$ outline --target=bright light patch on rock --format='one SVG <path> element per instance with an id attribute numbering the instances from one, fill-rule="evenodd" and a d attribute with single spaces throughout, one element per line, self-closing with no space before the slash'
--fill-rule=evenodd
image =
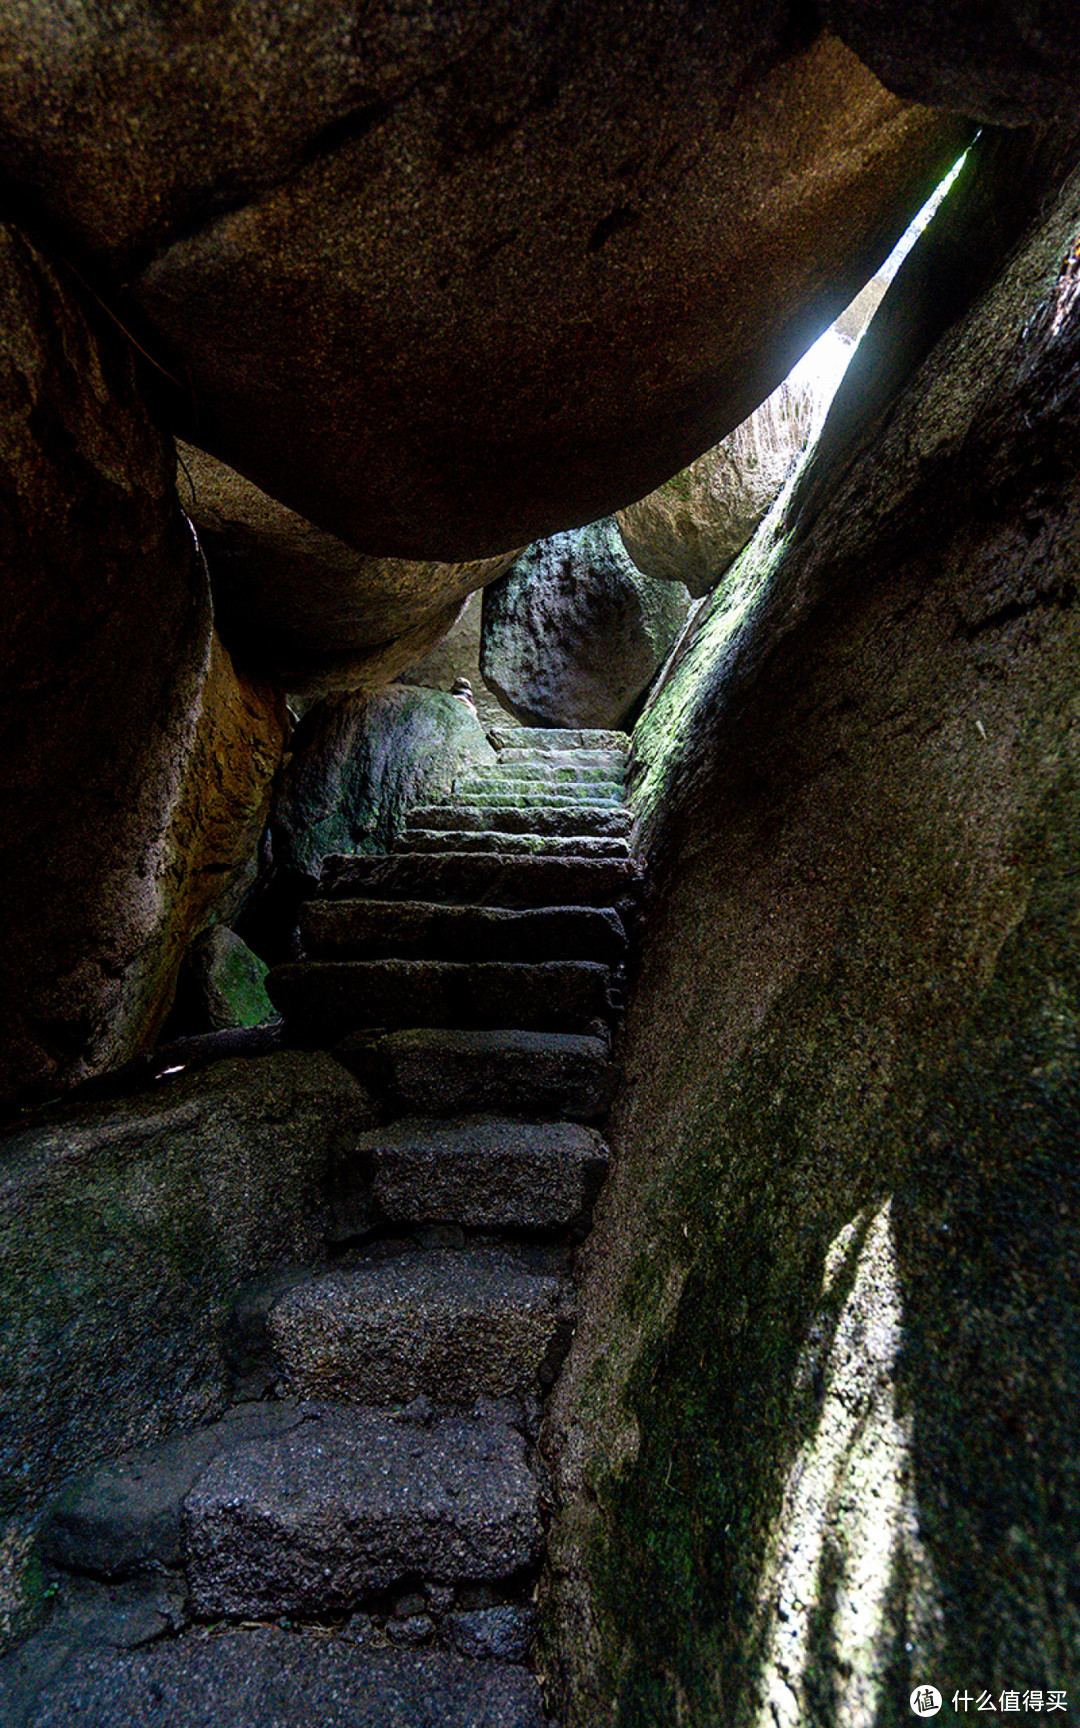
<path id="1" fill-rule="evenodd" d="M 826 1690 L 835 1700 L 836 1720 L 855 1728 L 872 1728 L 886 1699 L 894 1633 L 894 1600 L 898 1587 L 906 1591 L 909 1606 L 932 1597 L 927 1558 L 919 1543 L 911 1457 L 912 1417 L 897 1408 L 895 1374 L 903 1341 L 904 1317 L 892 1235 L 890 1200 L 873 1215 L 861 1214 L 836 1235 L 826 1258 L 819 1309 L 807 1333 L 798 1368 L 799 1390 L 814 1391 L 821 1404 L 817 1427 L 792 1462 L 771 1547 L 762 1570 L 758 1600 L 763 1653 L 755 1728 L 798 1728 L 810 1718 L 812 1696 Z M 845 1283 L 851 1288 L 836 1314 Z"/>

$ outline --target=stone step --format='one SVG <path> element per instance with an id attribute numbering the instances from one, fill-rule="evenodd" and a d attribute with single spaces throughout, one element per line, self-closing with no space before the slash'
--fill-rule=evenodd
<path id="1" fill-rule="evenodd" d="M 486 770 L 476 770 L 454 783 L 451 795 L 454 801 L 464 803 L 495 798 L 525 808 L 541 808 L 551 804 L 594 803 L 598 804 L 621 803 L 625 802 L 625 790 L 622 782 L 608 779 L 583 782 L 568 781 L 547 783 Z"/>
<path id="2" fill-rule="evenodd" d="M 451 1583 L 502 1579 L 537 1560 L 541 1542 L 536 1483 L 526 1463 L 525 1440 L 518 1431 L 491 1417 L 443 1417 L 422 1425 L 363 1407 L 325 1406 L 288 1433 L 221 1453 L 185 1497 L 183 1512 L 186 1571 L 195 1613 L 204 1616 L 248 1617 L 269 1614 L 327 1614 L 351 1609 L 364 1597 L 411 1576 Z"/>
<path id="3" fill-rule="evenodd" d="M 299 1282 L 271 1303 L 265 1321 L 271 1349 L 294 1395 L 369 1405 L 404 1404 L 420 1396 L 458 1405 L 473 1403 L 478 1395 L 494 1398 L 527 1396 L 549 1382 L 569 1343 L 573 1306 L 567 1284 L 549 1271 L 535 1270 L 521 1255 L 499 1248 L 425 1249 L 392 1245 L 372 1252 L 360 1263 Z"/>
<path id="4" fill-rule="evenodd" d="M 527 962 L 575 959 L 620 966 L 626 955 L 627 938 L 619 915 L 609 908 L 555 907 L 518 911 L 488 906 L 442 906 L 413 901 L 308 901 L 299 910 L 299 933 L 307 956 L 325 960 L 401 958 L 425 958 L 434 960 Z"/>
<path id="5" fill-rule="evenodd" d="M 603 810 L 614 817 L 627 811 L 625 798 L 567 798 L 551 796 L 509 794 L 504 791 L 470 791 L 467 798 L 454 797 L 454 809 L 458 809 L 465 816 L 474 809 L 481 817 L 489 810 L 503 809 L 516 811 L 523 833 L 540 833 L 539 823 L 549 814 L 565 813 L 575 817 L 580 810 L 588 815 L 589 810 Z M 461 823 L 461 829 L 468 824 Z"/>
<path id="6" fill-rule="evenodd" d="M 627 808 L 610 804 L 599 805 L 573 804 L 529 808 L 495 803 L 473 803 L 468 805 L 452 804 L 413 807 L 406 816 L 406 830 L 486 830 L 572 836 L 629 836 L 633 822 L 632 812 Z"/>
<path id="7" fill-rule="evenodd" d="M 545 766 L 556 770 L 564 766 L 593 769 L 600 768 L 609 770 L 613 779 L 623 778 L 628 758 L 624 751 L 583 749 L 556 753 L 528 748 L 506 748 L 499 751 L 497 760 L 500 766 L 518 771 L 523 766 Z"/>
<path id="8" fill-rule="evenodd" d="M 597 1119 L 607 1111 L 614 1092 L 616 1076 L 605 1039 L 584 1035 L 533 1033 L 510 1029 L 475 1031 L 421 1028 L 405 1030 L 378 1037 L 355 1035 L 344 1040 L 333 1052 L 366 1086 L 394 1108 L 444 1117 L 477 1112 L 512 1113 L 528 1117 L 562 1116 L 581 1123 Z"/>
<path id="9" fill-rule="evenodd" d="M 331 1236 L 344 1242 L 384 1225 L 455 1224 L 471 1228 L 564 1229 L 580 1221 L 591 1206 L 607 1168 L 608 1150 L 596 1131 L 569 1121 L 535 1123 L 488 1115 L 468 1115 L 441 1121 L 423 1117 L 408 1117 L 363 1134 L 338 1148 L 332 1173 Z M 498 1054 L 489 1053 L 491 1078 L 499 1074 Z M 515 1053 L 524 1067 L 526 1053 Z"/>
<path id="10" fill-rule="evenodd" d="M 367 1028 L 450 1027 L 465 1029 L 514 1025 L 526 1030 L 580 1030 L 588 1020 L 613 1013 L 610 968 L 589 961 L 509 962 L 458 962 L 394 959 L 371 961 L 294 961 L 271 970 L 265 983 L 269 996 L 285 1018 L 287 1035 L 305 1044 L 327 1045 L 356 1030 Z"/>
<path id="11" fill-rule="evenodd" d="M 529 760 L 523 759 L 524 753 L 501 754 L 495 763 L 474 765 L 459 776 L 454 784 L 481 783 L 494 779 L 541 786 L 553 786 L 607 783 L 622 786 L 624 779 L 622 765 L 611 762 L 590 764 L 580 762 L 576 757 L 569 759 L 559 756 L 538 756 Z"/>
<path id="12" fill-rule="evenodd" d="M 93 1646 L 74 1655 L 36 1688 L 24 1728 L 225 1728 L 546 1728 L 539 1683 L 525 1668 L 425 1651 L 364 1653 L 341 1637 L 269 1627 L 165 1639 L 129 1652 Z"/>
<path id="13" fill-rule="evenodd" d="M 39 1537 L 40 1555 L 56 1568 L 108 1581 L 180 1571 L 184 1566 L 183 1507 L 186 1496 L 217 1457 L 252 1443 L 276 1438 L 299 1426 L 303 1418 L 296 1403 L 267 1401 L 237 1406 L 219 1421 L 202 1428 L 179 1432 L 156 1446 L 128 1451 L 74 1478 L 50 1506 Z"/>
<path id="14" fill-rule="evenodd" d="M 640 867 L 632 860 L 559 859 L 516 857 L 507 859 L 463 853 L 433 854 L 402 854 L 361 857 L 330 855 L 324 860 L 319 889 L 330 898 L 365 896 L 515 907 L 585 906 L 610 907 L 637 891 L 641 878 Z"/>
<path id="15" fill-rule="evenodd" d="M 520 727 L 516 728 L 493 728 L 488 731 L 488 738 L 496 750 L 519 748 L 556 752 L 579 749 L 607 750 L 628 753 L 630 746 L 629 735 L 620 731 L 596 729 L 572 729 Z"/>
<path id="16" fill-rule="evenodd" d="M 629 858 L 629 848 L 625 837 L 555 836 L 485 830 L 428 830 L 411 828 L 394 843 L 394 852 L 467 852 L 506 856 L 613 858 Z"/>

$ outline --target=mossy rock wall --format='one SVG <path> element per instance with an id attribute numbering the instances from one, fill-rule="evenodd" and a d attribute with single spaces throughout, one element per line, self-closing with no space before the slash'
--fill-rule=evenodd
<path id="1" fill-rule="evenodd" d="M 1076 181 L 982 299 L 946 334 L 863 446 L 838 466 L 808 528 L 777 514 L 749 547 L 638 729 L 635 789 L 651 880 L 610 1135 L 616 1159 L 588 1247 L 578 1332 L 547 1425 L 557 1493 L 547 1597 L 547 1671 L 566 1724 L 628 1728 L 850 1728 L 908 1723 L 910 1688 L 1075 1688 L 1080 1681 L 1076 1532 L 1080 1508 L 1080 1292 L 1076 1243 L 1080 1122 L 1080 720 L 1076 549 L 1080 518 L 1080 185 Z"/>
<path id="2" fill-rule="evenodd" d="M 300 1263 L 320 1251 L 325 1217 L 325 1172 L 333 1143 L 373 1119 L 366 1093 L 328 1055 L 291 1052 L 249 1061 L 231 1061 L 114 1103 L 78 1107 L 0 1141 L 0 1328 L 5 1340 L 0 1377 L 0 1512 L 6 1515 L 38 1502 L 72 1470 L 219 1412 L 228 1388 L 222 1331 L 240 1284 L 284 1263 Z"/>
<path id="3" fill-rule="evenodd" d="M 284 868 L 317 877 L 323 857 L 332 854 L 371 854 L 389 850 L 411 803 L 444 801 L 458 774 L 475 765 L 494 764 L 496 756 L 474 711 L 458 699 L 442 691 L 396 686 L 372 696 L 356 695 L 326 697 L 309 708 L 296 730 L 292 755 L 271 814 L 275 861 Z"/>

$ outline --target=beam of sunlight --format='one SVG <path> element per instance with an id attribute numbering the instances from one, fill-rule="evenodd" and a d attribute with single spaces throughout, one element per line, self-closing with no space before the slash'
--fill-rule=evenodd
<path id="1" fill-rule="evenodd" d="M 838 1728 L 874 1728 L 897 1634 L 895 1615 L 898 1592 L 923 1599 L 933 1594 L 926 1558 L 920 1550 L 910 1457 L 910 1417 L 896 1410 L 894 1375 L 902 1340 L 903 1317 L 887 1201 L 875 1214 L 857 1217 L 835 1238 L 827 1257 L 819 1307 L 799 1360 L 797 1395 L 818 1406 L 816 1425 L 791 1464 L 758 1593 L 758 1632 L 761 1661 L 755 1728 L 804 1728 L 807 1721 L 826 1721 Z M 906 1600 L 905 1612 L 923 1613 L 914 1600 Z"/>

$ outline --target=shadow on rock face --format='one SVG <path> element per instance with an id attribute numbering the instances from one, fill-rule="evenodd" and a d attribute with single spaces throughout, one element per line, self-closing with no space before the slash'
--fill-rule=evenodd
<path id="1" fill-rule="evenodd" d="M 901 1728 L 915 1683 L 990 1689 L 1075 1687 L 1080 1341 L 1074 1242 L 1080 991 L 1076 944 L 1080 784 L 1075 675 L 1080 632 L 1073 554 L 1080 518 L 1080 325 L 1075 256 L 1080 182 L 1057 162 L 1038 218 L 979 299 L 957 317 L 826 492 L 804 535 L 768 526 L 745 554 L 635 733 L 637 832 L 653 874 L 610 1131 L 615 1160 L 590 1239 L 578 1329 L 547 1428 L 559 1500 L 551 1538 L 548 1658 L 568 1723 L 717 1721 L 739 1728 Z"/>

